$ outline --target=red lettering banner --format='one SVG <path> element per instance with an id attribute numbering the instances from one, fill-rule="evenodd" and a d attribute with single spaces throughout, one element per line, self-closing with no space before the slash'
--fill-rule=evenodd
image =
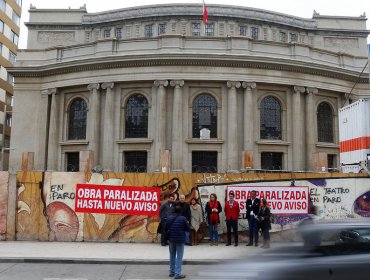
<path id="1" fill-rule="evenodd" d="M 266 199 L 273 214 L 307 214 L 309 206 L 309 190 L 307 186 L 291 186 L 287 187 L 275 186 L 227 186 L 227 192 L 226 197 L 228 197 L 228 193 L 232 191 L 235 195 L 235 200 L 239 202 L 241 213 L 246 213 L 246 209 L 245 204 L 247 199 L 251 198 L 251 194 L 252 190 L 255 190 L 257 194 L 257 198 L 265 198 Z"/>
<path id="2" fill-rule="evenodd" d="M 75 208 L 75 212 L 111 214 L 121 214 L 151 216 L 159 216 L 160 200 L 160 188 L 120 186 L 95 185 L 91 184 L 77 184 L 76 191 Z"/>

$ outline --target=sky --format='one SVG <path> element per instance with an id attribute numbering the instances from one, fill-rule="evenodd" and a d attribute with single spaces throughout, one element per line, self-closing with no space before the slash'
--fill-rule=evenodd
<path id="1" fill-rule="evenodd" d="M 305 18 L 312 18 L 314 10 L 322 15 L 357 16 L 366 13 L 367 17 L 370 17 L 370 0 L 292 0 L 236 0 L 232 1 L 226 0 L 205 0 L 206 4 L 223 4 L 250 7 L 264 9 Z M 24 24 L 29 19 L 28 11 L 30 4 L 40 9 L 59 8 L 64 9 L 66 8 L 77 9 L 86 4 L 87 10 L 90 13 L 100 12 L 104 11 L 124 8 L 145 5 L 171 3 L 197 3 L 201 4 L 203 0 L 126 0 L 122 1 L 116 0 L 65 0 L 61 1 L 39 0 L 23 0 L 19 49 L 26 48 L 27 34 L 27 29 Z M 370 24 L 368 21 L 366 29 L 370 29 Z M 370 44 L 370 39 L 367 40 Z"/>

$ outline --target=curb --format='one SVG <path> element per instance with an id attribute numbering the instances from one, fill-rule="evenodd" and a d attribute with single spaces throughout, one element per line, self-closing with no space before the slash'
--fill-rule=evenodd
<path id="1" fill-rule="evenodd" d="M 0 258 L 0 263 L 44 263 L 67 264 L 103 264 L 126 265 L 167 265 L 169 262 L 169 260 L 163 260 L 131 259 L 124 260 L 110 259 L 72 259 L 62 258 L 58 259 L 58 258 L 54 259 L 40 258 Z M 222 260 L 211 260 L 213 261 L 203 259 L 195 260 L 187 260 L 183 260 L 183 265 L 206 265 L 217 264 Z"/>

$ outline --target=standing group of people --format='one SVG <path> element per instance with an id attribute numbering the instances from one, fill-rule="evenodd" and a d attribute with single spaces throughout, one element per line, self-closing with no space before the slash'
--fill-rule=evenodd
<path id="1" fill-rule="evenodd" d="M 187 203 L 184 195 L 179 195 L 179 201 L 176 201 L 176 194 L 170 194 L 167 198 L 167 202 L 161 205 L 160 210 L 160 217 L 161 221 L 158 230 L 161 235 L 161 246 L 169 245 L 170 263 L 169 276 L 178 279 L 182 279 L 186 277 L 181 271 L 184 248 L 184 244 L 196 245 L 198 241 L 198 230 L 203 219 L 201 206 L 198 204 L 196 199 L 192 199 L 190 205 Z M 205 207 L 210 236 L 210 245 L 218 246 L 218 226 L 220 223 L 220 214 L 224 209 L 227 229 L 227 241 L 226 246 L 231 246 L 231 232 L 233 232 L 234 240 L 234 246 L 238 246 L 238 219 L 240 211 L 239 203 L 234 198 L 235 194 L 231 191 L 228 196 L 223 209 L 221 204 L 217 199 L 217 194 L 211 193 L 210 198 Z M 248 220 L 249 230 L 249 242 L 246 246 L 258 246 L 258 238 L 259 228 L 263 229 L 262 230 L 264 242 L 262 248 L 270 248 L 270 238 L 269 231 L 271 227 L 270 219 L 271 215 L 270 209 L 266 200 L 257 198 L 256 191 L 252 191 L 251 198 L 247 199 L 246 204 L 246 215 Z"/>
<path id="2" fill-rule="evenodd" d="M 256 196 L 256 191 L 251 191 L 251 198 L 247 199 L 246 204 L 246 216 L 248 220 L 249 232 L 249 242 L 246 246 L 258 246 L 259 236 L 259 229 L 261 228 L 263 235 L 263 243 L 262 248 L 270 248 L 270 236 L 269 231 L 271 228 L 271 221 L 270 223 L 271 212 L 266 199 L 259 200 Z M 239 203 L 234 200 L 235 195 L 233 192 L 229 192 L 228 199 L 225 203 L 224 209 L 225 213 L 227 232 L 227 239 L 226 246 L 231 246 L 231 234 L 233 231 L 234 241 L 234 246 L 238 246 L 238 219 L 240 211 Z M 210 202 L 207 202 L 205 210 L 207 214 L 207 218 L 209 226 L 210 236 L 210 246 L 218 245 L 218 226 L 220 223 L 219 213 L 223 211 L 220 203 L 217 199 L 216 194 L 210 194 Z"/>

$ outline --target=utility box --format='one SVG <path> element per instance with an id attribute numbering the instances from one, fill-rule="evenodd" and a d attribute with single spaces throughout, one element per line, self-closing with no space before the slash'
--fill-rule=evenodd
<path id="1" fill-rule="evenodd" d="M 340 161 L 342 172 L 347 173 L 359 173 L 363 172 L 365 168 L 369 170 L 370 152 L 370 99 L 361 99 L 353 103 L 344 107 L 339 110 L 339 130 L 340 152 Z"/>

